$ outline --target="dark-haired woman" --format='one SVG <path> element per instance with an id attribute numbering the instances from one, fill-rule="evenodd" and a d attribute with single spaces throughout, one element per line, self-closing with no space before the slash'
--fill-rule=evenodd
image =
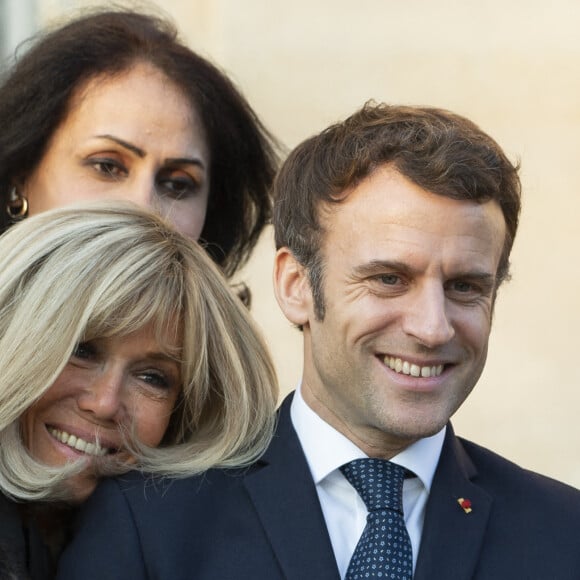
<path id="1" fill-rule="evenodd" d="M 269 187 L 277 165 L 276 145 L 240 92 L 221 71 L 180 42 L 172 23 L 155 16 L 124 10 L 94 12 L 37 37 L 0 85 L 0 205 L 0 233 L 21 218 L 74 202 L 104 198 L 127 199 L 153 208 L 170 220 L 182 233 L 203 243 L 210 256 L 230 277 L 247 259 L 271 213 Z"/>

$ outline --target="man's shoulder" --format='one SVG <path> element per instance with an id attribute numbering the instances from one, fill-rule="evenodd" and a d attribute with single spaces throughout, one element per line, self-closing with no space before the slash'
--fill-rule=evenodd
<path id="1" fill-rule="evenodd" d="M 466 439 L 458 437 L 457 439 L 476 468 L 476 474 L 472 481 L 484 488 L 495 497 L 503 498 L 514 506 L 522 502 L 529 503 L 537 500 L 542 506 L 551 503 L 562 506 L 569 505 L 571 510 L 580 515 L 580 490 L 560 481 L 525 468 L 502 456 L 484 447 Z"/>
<path id="2" fill-rule="evenodd" d="M 211 469 L 201 474 L 182 477 L 170 477 L 160 476 L 134 471 L 103 482 L 100 487 L 106 488 L 113 486 L 125 496 L 134 500 L 141 500 L 145 502 L 158 501 L 166 501 L 174 496 L 205 497 L 215 492 L 222 493 L 226 490 L 232 490 L 241 486 L 246 476 L 259 468 L 256 464 L 246 468 L 225 469 L 217 468 Z"/>
<path id="3" fill-rule="evenodd" d="M 113 506 L 118 502 L 136 513 L 141 512 L 143 508 L 149 513 L 158 508 L 162 510 L 173 505 L 187 505 L 188 509 L 203 513 L 217 502 L 223 505 L 229 502 L 233 504 L 247 504 L 249 498 L 246 485 L 273 479 L 278 482 L 282 474 L 295 483 L 297 479 L 308 477 L 308 468 L 289 418 L 290 396 L 282 405 L 276 432 L 270 445 L 262 457 L 247 466 L 231 468 L 214 468 L 200 474 L 181 477 L 166 477 L 153 475 L 136 470 L 113 478 L 107 478 L 100 483 L 91 502 Z M 270 477 L 261 477 L 267 473 Z"/>

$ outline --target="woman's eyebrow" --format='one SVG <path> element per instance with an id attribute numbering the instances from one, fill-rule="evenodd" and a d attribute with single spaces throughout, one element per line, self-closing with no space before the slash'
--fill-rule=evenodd
<path id="1" fill-rule="evenodd" d="M 146 157 L 146 152 L 142 149 L 122 139 L 109 134 L 96 135 L 97 138 L 109 140 L 132 152 L 141 158 Z M 168 165 L 194 165 L 205 169 L 205 163 L 199 158 L 177 157 L 179 158 L 167 158 L 163 161 Z"/>
<path id="2" fill-rule="evenodd" d="M 205 165 L 201 159 L 197 158 L 166 158 L 164 162 L 168 165 L 194 165 L 204 169 Z"/>
<path id="3" fill-rule="evenodd" d="M 98 138 L 110 140 L 132 152 L 139 156 L 141 158 L 145 157 L 146 154 L 144 150 L 124 140 L 109 134 L 104 134 L 95 136 Z"/>

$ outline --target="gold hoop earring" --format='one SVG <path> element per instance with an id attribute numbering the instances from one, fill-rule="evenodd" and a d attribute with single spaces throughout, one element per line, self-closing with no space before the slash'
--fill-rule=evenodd
<path id="1" fill-rule="evenodd" d="M 12 220 L 17 221 L 27 217 L 29 207 L 27 198 L 19 194 L 15 186 L 10 190 L 9 199 L 6 205 L 6 211 Z"/>

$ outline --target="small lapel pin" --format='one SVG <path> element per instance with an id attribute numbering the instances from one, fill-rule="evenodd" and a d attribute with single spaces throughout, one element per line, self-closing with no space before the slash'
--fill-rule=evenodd
<path id="1" fill-rule="evenodd" d="M 469 499 L 463 498 L 458 498 L 457 502 L 467 515 L 468 514 L 472 512 L 471 502 Z"/>

